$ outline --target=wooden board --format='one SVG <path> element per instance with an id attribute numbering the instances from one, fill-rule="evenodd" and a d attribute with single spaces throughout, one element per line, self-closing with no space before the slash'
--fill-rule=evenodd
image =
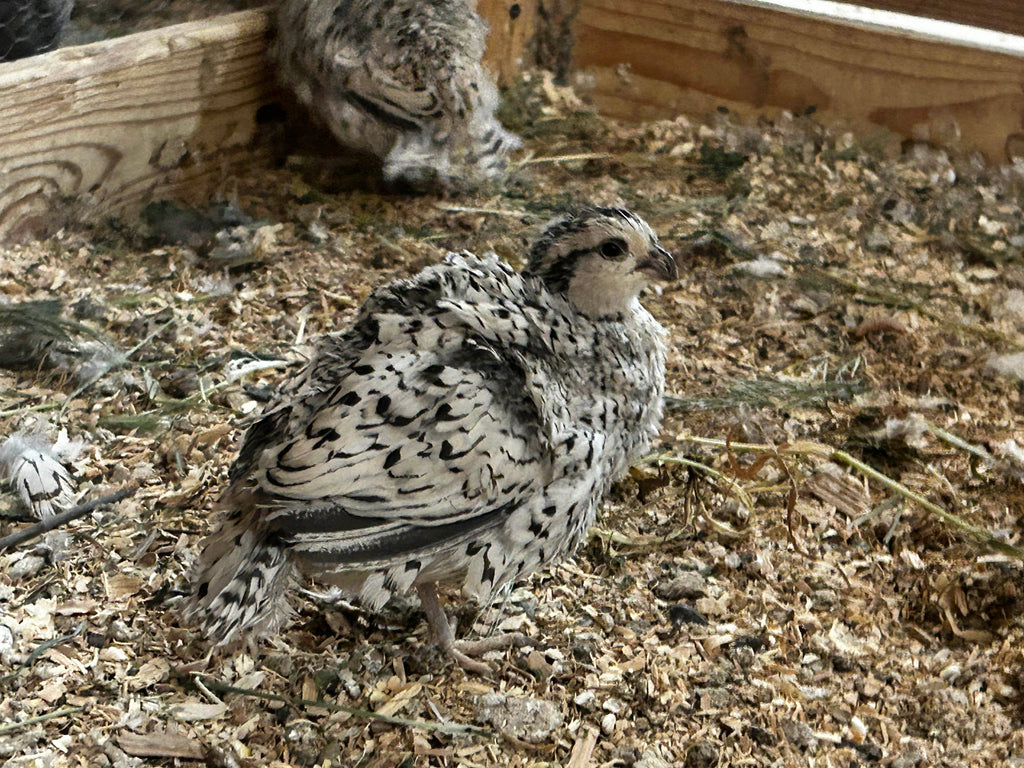
<path id="1" fill-rule="evenodd" d="M 977 26 L 1018 35 L 1024 35 L 1024 6 L 1020 0 L 859 0 L 854 4 L 885 10 L 949 21 L 966 25 Z"/>
<path id="2" fill-rule="evenodd" d="M 261 12 L 245 12 L 222 17 L 215 22 L 190 23 L 55 52 L 0 66 L 0 241 L 49 231 L 60 224 L 66 199 L 75 198 L 77 209 L 93 218 L 143 202 L 150 196 L 204 195 L 226 179 L 232 161 L 239 159 L 254 137 L 256 109 L 269 99 L 270 78 L 264 58 L 268 18 Z"/>
<path id="3" fill-rule="evenodd" d="M 771 114 L 787 109 L 797 114 L 815 108 L 823 123 L 843 119 L 862 132 L 882 127 L 904 136 L 951 142 L 980 150 L 992 161 L 1004 161 L 1024 143 L 1024 57 L 915 37 L 903 33 L 840 23 L 811 15 L 777 11 L 759 3 L 718 0 L 585 0 L 575 23 L 574 67 L 592 76 L 594 101 L 603 113 L 630 119 L 664 118 L 682 113 L 703 114 L 722 106 L 744 115 Z"/>
<path id="4" fill-rule="evenodd" d="M 531 39 L 535 34 L 538 21 L 538 5 L 536 0 L 479 0 L 477 7 L 478 13 L 489 22 L 490 29 L 485 60 L 500 84 L 507 86 L 524 67 L 524 54 Z"/>
<path id="5" fill-rule="evenodd" d="M 509 85 L 523 69 L 541 67 L 562 76 L 567 74 L 570 67 L 573 41 L 572 24 L 583 0 L 478 0 L 477 11 L 488 22 L 490 29 L 484 63 L 497 75 L 500 85 Z"/>

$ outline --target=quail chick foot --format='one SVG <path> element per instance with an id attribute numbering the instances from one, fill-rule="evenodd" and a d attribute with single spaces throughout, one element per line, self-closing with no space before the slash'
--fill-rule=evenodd
<path id="1" fill-rule="evenodd" d="M 491 666 L 476 660 L 471 657 L 495 650 L 503 650 L 513 647 L 520 647 L 536 645 L 532 639 L 521 633 L 506 633 L 472 641 L 455 641 L 450 624 L 440 603 L 434 583 L 417 584 L 417 592 L 436 643 L 447 654 L 462 668 L 466 671 L 488 677 L 492 672 Z"/>

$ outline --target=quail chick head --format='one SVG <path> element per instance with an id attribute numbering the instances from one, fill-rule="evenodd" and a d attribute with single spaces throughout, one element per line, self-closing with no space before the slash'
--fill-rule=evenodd
<path id="1" fill-rule="evenodd" d="M 395 593 L 417 590 L 438 644 L 467 669 L 485 671 L 454 639 L 437 597 L 436 584 L 452 584 L 479 601 L 491 599 L 499 588 L 573 552 L 582 540 L 608 487 L 645 453 L 661 422 L 666 352 L 665 332 L 638 300 L 647 283 L 677 278 L 676 263 L 644 220 L 625 209 L 591 207 L 569 215 L 550 225 L 532 248 L 526 271 L 517 272 L 496 257 L 458 253 L 412 277 L 387 284 L 371 294 L 350 328 L 322 337 L 306 370 L 286 385 L 246 434 L 220 504 L 226 513 L 199 558 L 188 617 L 202 622 L 207 635 L 216 642 L 275 631 L 288 614 L 286 586 L 299 571 L 357 598 L 370 610 L 380 609 Z"/>
<path id="2" fill-rule="evenodd" d="M 488 27 L 475 11 L 475 0 L 286 0 L 279 9 L 275 53 L 281 79 L 324 122 L 343 145 L 381 158 L 385 181 L 417 189 L 435 188 L 462 189 L 497 180 L 505 174 L 506 154 L 520 145 L 519 139 L 504 129 L 494 116 L 499 101 L 496 86 L 481 64 Z"/>

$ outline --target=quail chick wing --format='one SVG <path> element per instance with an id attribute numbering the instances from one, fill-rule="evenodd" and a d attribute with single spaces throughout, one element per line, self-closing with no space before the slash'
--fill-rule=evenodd
<path id="1" fill-rule="evenodd" d="M 511 310 L 491 302 L 496 282 L 520 281 L 519 276 L 496 261 L 482 261 L 468 255 L 450 258 L 444 267 L 376 291 L 350 330 L 324 338 L 306 372 L 246 434 L 223 505 L 241 511 L 236 522 L 240 531 L 258 531 L 285 544 L 300 568 L 356 593 L 370 609 L 379 608 L 396 591 L 407 591 L 417 579 L 446 580 L 479 560 L 476 577 L 467 580 L 467 590 L 477 595 L 490 592 L 499 574 L 480 549 L 500 546 L 500 531 L 517 507 L 540 496 L 552 473 L 552 458 L 545 442 L 550 431 L 526 384 L 527 373 L 506 340 Z M 229 589 L 218 596 L 217 586 L 227 585 L 236 574 L 214 568 L 223 577 L 203 591 L 210 611 L 230 616 L 251 597 Z M 468 327 L 458 314 L 472 305 L 475 327 Z M 258 593 L 263 581 L 251 586 Z"/>

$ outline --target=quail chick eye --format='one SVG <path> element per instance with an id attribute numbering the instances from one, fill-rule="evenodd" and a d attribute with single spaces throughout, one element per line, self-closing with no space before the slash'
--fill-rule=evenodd
<path id="1" fill-rule="evenodd" d="M 621 258 L 626 252 L 625 245 L 621 240 L 613 239 L 604 242 L 600 247 L 600 251 L 603 257 L 611 259 Z"/>

